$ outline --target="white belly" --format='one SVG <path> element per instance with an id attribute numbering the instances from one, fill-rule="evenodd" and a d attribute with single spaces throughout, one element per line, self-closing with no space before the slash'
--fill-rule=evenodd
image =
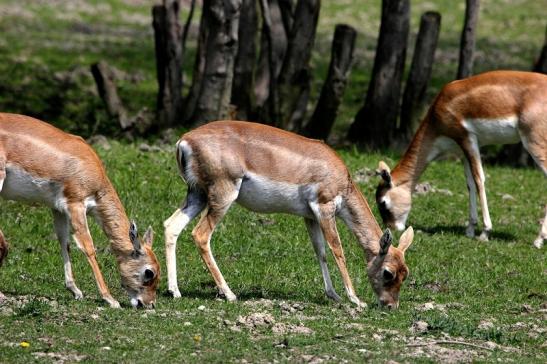
<path id="1" fill-rule="evenodd" d="M 493 119 L 465 119 L 463 123 L 466 130 L 470 133 L 476 135 L 479 145 L 504 144 L 510 144 L 517 143 L 520 139 L 518 128 L 518 116 L 510 116 L 505 118 Z"/>
<path id="2" fill-rule="evenodd" d="M 18 166 L 6 165 L 6 177 L 4 181 L 0 192 L 0 196 L 5 199 L 12 200 L 43 204 L 51 208 L 63 210 L 66 205 L 66 201 L 62 192 L 62 187 L 60 183 L 46 179 L 33 176 Z"/>
<path id="3" fill-rule="evenodd" d="M 288 213 L 312 218 L 313 214 L 309 206 L 309 202 L 316 200 L 316 185 L 299 185 L 283 182 L 273 181 L 261 176 L 253 174 L 247 174 L 241 184 L 236 202 L 252 211 L 267 213 L 273 213 L 277 212 Z"/>

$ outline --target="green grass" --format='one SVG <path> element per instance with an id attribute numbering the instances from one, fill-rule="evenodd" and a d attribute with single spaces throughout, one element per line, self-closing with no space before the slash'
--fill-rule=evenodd
<path id="1" fill-rule="evenodd" d="M 539 311 L 546 301 L 547 264 L 544 250 L 537 250 L 531 244 L 536 234 L 544 200 L 544 179 L 538 171 L 487 166 L 487 189 L 494 227 L 493 239 L 488 244 L 464 237 L 464 230 L 467 214 L 467 196 L 461 163 L 452 161 L 434 162 L 421 179 L 453 192 L 453 196 L 437 193 L 415 197 L 410 222 L 416 230 L 415 242 L 406 255 L 411 275 L 402 288 L 400 309 L 392 313 L 378 310 L 366 276 L 363 253 L 348 230 L 340 225 L 350 273 L 360 298 L 369 304 L 368 309 L 358 313 L 345 297 L 341 305 L 328 301 L 323 294 L 321 275 L 301 219 L 285 215 L 256 215 L 234 205 L 211 241 L 215 257 L 229 284 L 240 300 L 234 304 L 218 300 L 213 282 L 190 238 L 191 226 L 181 234 L 177 250 L 181 299 L 175 300 L 165 296 L 166 278 L 164 274 L 155 311 L 146 311 L 130 309 L 105 237 L 95 224 L 91 224 L 100 266 L 113 293 L 125 307 L 121 310 L 108 309 L 101 301 L 90 269 L 82 253 L 74 248 L 72 256 L 76 280 L 86 299 L 75 302 L 64 288 L 62 263 L 49 212 L 42 208 L 0 200 L 0 219 L 4 233 L 11 243 L 11 251 L 0 272 L 0 289 L 10 300 L 0 305 L 0 362 L 28 362 L 48 353 L 75 360 L 82 357 L 92 361 L 148 362 L 159 357 L 179 361 L 235 362 L 308 361 L 315 357 L 332 361 L 442 361 L 447 352 L 467 360 L 492 361 L 545 362 L 547 355 L 545 344 L 545 313 Z M 178 205 L 185 195 L 185 187 L 178 177 L 171 151 L 143 153 L 135 146 L 114 142 L 112 150 L 99 152 L 130 216 L 136 219 L 142 229 L 151 224 L 156 231 L 155 250 L 165 271 L 162 223 Z M 356 150 L 340 150 L 341 154 L 353 173 L 362 168 L 374 168 L 380 156 L 363 154 Z M 249 329 L 237 321 L 258 313 L 271 314 L 277 326 L 270 324 Z M 454 340 L 482 346 L 493 345 L 493 350 L 449 344 L 426 347 L 406 346 L 435 340 Z M 272 330 L 301 324 L 312 330 L 311 334 L 286 333 L 276 334 Z M 372 206 L 376 179 L 372 179 L 359 185 Z M 333 260 L 328 258 L 336 290 L 343 296 L 343 286 Z M 430 328 L 422 333 L 412 333 L 411 328 L 416 321 L 426 321 Z M 439 307 L 423 312 L 424 304 L 432 301 Z M 27 305 L 15 304 L 13 300 L 23 301 L 25 296 L 31 296 Z M 511 194 L 516 200 L 503 201 L 502 194 Z M 480 328 L 482 320 L 492 322 L 492 327 Z M 23 340 L 31 344 L 28 348 L 19 347 Z M 282 307 L 297 306 L 291 313 Z"/>

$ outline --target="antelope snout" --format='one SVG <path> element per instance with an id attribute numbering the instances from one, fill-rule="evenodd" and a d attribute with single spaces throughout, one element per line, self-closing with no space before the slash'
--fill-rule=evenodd
<path id="1" fill-rule="evenodd" d="M 398 302 L 392 301 L 394 300 L 384 299 L 380 299 L 379 302 L 380 307 L 382 308 L 386 308 L 390 310 L 399 308 L 398 307 Z"/>

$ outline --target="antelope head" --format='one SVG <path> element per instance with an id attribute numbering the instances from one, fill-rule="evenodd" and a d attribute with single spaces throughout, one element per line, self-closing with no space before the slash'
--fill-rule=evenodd
<path id="1" fill-rule="evenodd" d="M 379 306 L 391 309 L 398 308 L 399 302 L 399 292 L 402 284 L 409 274 L 409 270 L 405 262 L 404 254 L 413 241 L 414 233 L 411 226 L 401 235 L 398 248 L 391 245 L 393 238 L 389 229 L 386 229 L 379 242 L 379 250 L 377 255 L 369 261 L 367 269 L 368 276 L 374 291 L 378 299 Z"/>
<path id="2" fill-rule="evenodd" d="M 385 162 L 381 161 L 379 164 L 378 174 L 380 175 L 381 179 L 376 191 L 376 201 L 384 224 L 393 229 L 400 231 L 404 230 L 409 213 L 411 209 L 411 190 L 407 184 L 397 185 L 393 182 L 390 169 Z"/>
<path id="3" fill-rule="evenodd" d="M 125 257 L 120 260 L 120 269 L 122 280 L 122 285 L 128 293 L 130 297 L 131 305 L 136 308 L 143 307 L 149 308 L 154 306 L 156 298 L 156 291 L 159 283 L 160 273 L 160 265 L 155 255 L 152 250 L 153 232 L 151 227 L 148 228 L 142 239 L 138 236 L 136 222 L 131 222 L 129 230 L 129 238 L 133 246 L 133 250 L 130 255 Z"/>

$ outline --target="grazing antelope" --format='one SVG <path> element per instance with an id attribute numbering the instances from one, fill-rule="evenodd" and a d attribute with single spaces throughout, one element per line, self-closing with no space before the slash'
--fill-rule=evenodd
<path id="1" fill-rule="evenodd" d="M 220 121 L 207 124 L 183 135 L 176 145 L 176 157 L 181 176 L 189 186 L 185 201 L 164 224 L 165 230 L 168 277 L 168 288 L 173 297 L 180 297 L 176 276 L 176 243 L 178 236 L 188 223 L 202 211 L 206 210 L 192 232 L 194 241 L 222 296 L 231 301 L 237 299 L 224 279 L 211 252 L 210 241 L 212 233 L 234 201 L 250 210 L 263 213 L 283 212 L 303 217 L 321 269 L 326 294 L 330 299 L 340 300 L 333 287 L 326 262 L 325 240 L 332 251 L 342 277 L 347 295 L 354 304 L 363 305 L 356 295 L 348 272 L 335 218 L 339 216 L 355 234 L 363 249 L 368 263 L 367 271 L 369 279 L 381 305 L 390 308 L 397 308 L 400 287 L 409 272 L 403 255 L 413 241 L 413 231 L 411 227 L 401 236 L 399 247 L 391 246 L 392 236 L 388 229 L 383 234 L 363 196 L 352 180 L 346 167 L 336 153 L 322 142 L 302 137 L 292 133 L 261 124 L 235 121 Z"/>
<path id="2" fill-rule="evenodd" d="M 486 241 L 492 228 L 484 184 L 485 179 L 479 151 L 480 146 L 490 144 L 507 144 L 521 142 L 547 177 L 547 76 L 538 73 L 511 71 L 493 71 L 449 83 L 441 91 L 432 104 L 403 157 L 392 172 L 384 162 L 380 162 L 379 168 L 382 179 L 376 191 L 376 201 L 385 224 L 403 230 L 411 207 L 411 194 L 418 180 L 430 161 L 446 151 L 461 149 L 465 157 L 463 161 L 469 196 L 469 223 L 466 230 L 466 236 L 474 237 L 478 218 L 476 193 L 478 192 L 482 212 L 484 228 L 479 238 Z M 540 248 L 547 237 L 547 215 L 534 245 Z"/>
<path id="3" fill-rule="evenodd" d="M 123 207 L 115 190 L 108 178 L 100 160 L 93 150 L 82 138 L 68 134 L 46 123 L 30 117 L 19 115 L 0 113 L 0 196 L 9 200 L 17 200 L 46 205 L 52 212 L 55 231 L 61 246 L 61 251 L 64 262 L 65 284 L 67 289 L 71 291 L 76 299 L 81 299 L 83 295 L 74 282 L 69 253 L 70 229 L 77 245 L 85 254 L 94 274 L 102 298 L 112 307 L 120 307 L 119 303 L 111 296 L 98 265 L 94 246 L 87 224 L 87 213 L 92 213 L 101 225 L 111 244 L 111 249 L 116 258 L 120 272 L 123 286 L 128 293 L 133 306 L 151 306 L 155 302 L 156 290 L 159 280 L 160 266 L 151 248 L 153 235 L 150 228 L 142 240 L 138 236 L 135 224 L 129 222 Z"/>

